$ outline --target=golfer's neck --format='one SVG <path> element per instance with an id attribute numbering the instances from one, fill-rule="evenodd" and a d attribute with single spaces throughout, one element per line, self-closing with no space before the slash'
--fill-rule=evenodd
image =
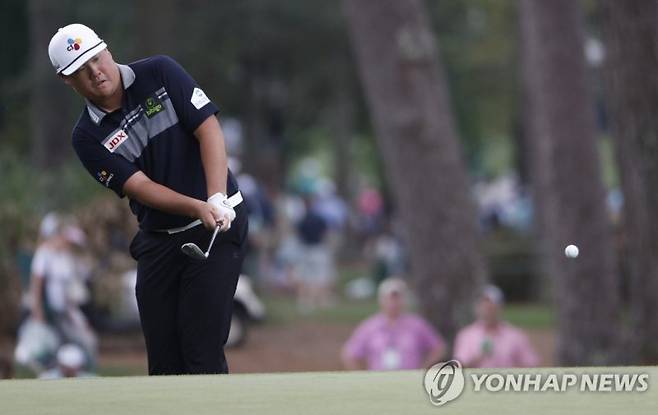
<path id="1" fill-rule="evenodd" d="M 121 108 L 123 93 L 123 89 L 120 85 L 115 93 L 103 100 L 98 102 L 92 101 L 97 107 L 108 113 L 110 113 L 120 108 Z"/>

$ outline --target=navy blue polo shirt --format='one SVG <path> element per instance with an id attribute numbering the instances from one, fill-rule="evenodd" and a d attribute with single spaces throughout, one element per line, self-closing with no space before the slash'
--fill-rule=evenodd
<path id="1" fill-rule="evenodd" d="M 218 112 L 217 106 L 211 102 L 191 76 L 172 58 L 165 56 L 155 56 L 126 65 L 118 65 L 124 89 L 122 108 L 108 114 L 88 101 L 72 133 L 72 144 L 83 165 L 98 182 L 111 189 L 120 197 L 124 197 L 123 187 L 128 178 L 140 170 L 150 179 L 179 193 L 201 200 L 208 199 L 204 169 L 201 160 L 199 143 L 193 133 L 201 123 Z M 131 199 L 130 206 L 143 230 L 169 229 L 186 225 L 192 221 L 189 217 L 174 215 L 145 206 Z M 227 192 L 230 196 L 238 190 L 236 181 L 229 170 L 227 184 Z"/>

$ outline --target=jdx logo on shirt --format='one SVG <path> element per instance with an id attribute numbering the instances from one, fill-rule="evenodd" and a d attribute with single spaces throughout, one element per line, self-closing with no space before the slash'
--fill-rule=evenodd
<path id="1" fill-rule="evenodd" d="M 121 129 L 114 134 L 109 140 L 105 142 L 104 146 L 112 153 L 122 144 L 128 139 L 128 135 L 125 131 Z"/>

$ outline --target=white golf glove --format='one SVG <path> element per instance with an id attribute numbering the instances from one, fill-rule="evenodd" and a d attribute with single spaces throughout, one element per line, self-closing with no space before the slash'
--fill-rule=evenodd
<path id="1" fill-rule="evenodd" d="M 221 231 L 225 231 L 229 230 L 231 226 L 231 222 L 236 218 L 236 214 L 233 208 L 228 204 L 227 197 L 224 193 L 218 192 L 208 198 L 207 202 L 211 204 L 216 207 L 219 211 L 220 215 L 220 219 L 222 222 Z"/>

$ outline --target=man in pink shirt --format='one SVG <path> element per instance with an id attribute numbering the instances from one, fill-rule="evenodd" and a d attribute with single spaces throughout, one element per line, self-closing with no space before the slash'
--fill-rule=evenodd
<path id="1" fill-rule="evenodd" d="M 503 302 L 503 295 L 500 289 L 492 285 L 488 285 L 484 289 L 476 305 L 476 310 L 477 321 L 459 331 L 456 337 L 454 351 L 454 358 L 458 360 L 466 367 L 492 368 L 513 367 L 532 367 L 538 365 L 538 358 L 527 337 L 521 330 L 506 322 L 501 320 L 500 313 Z"/>
<path id="2" fill-rule="evenodd" d="M 429 367 L 441 359 L 446 349 L 444 341 L 428 323 L 420 317 L 406 312 L 406 304 L 407 286 L 401 279 L 390 278 L 381 283 L 378 294 L 381 311 L 360 324 L 345 345 L 342 351 L 342 359 L 345 367 L 351 370 L 363 369 L 374 370 L 395 370 L 416 369 L 424 367 Z"/>

